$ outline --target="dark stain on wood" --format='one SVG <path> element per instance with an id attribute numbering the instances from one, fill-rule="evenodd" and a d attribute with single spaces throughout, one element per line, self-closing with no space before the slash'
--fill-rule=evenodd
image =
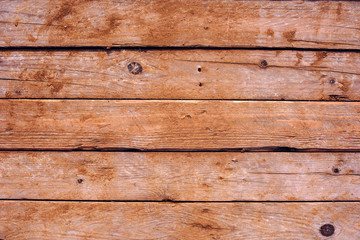
<path id="1" fill-rule="evenodd" d="M 63 89 L 64 85 L 64 81 L 57 81 L 56 79 L 59 74 L 63 74 L 65 72 L 54 70 L 44 70 L 46 69 L 38 70 L 30 70 L 26 68 L 24 68 L 17 77 L 21 80 L 28 81 L 30 81 L 45 82 L 50 91 L 51 95 L 59 92 Z M 48 66 L 44 66 L 45 69 Z"/>
<path id="2" fill-rule="evenodd" d="M 342 2 L 339 2 L 337 6 L 336 12 L 337 16 L 337 20 L 340 20 L 341 19 L 342 9 Z"/>
<path id="3" fill-rule="evenodd" d="M 344 94 L 346 94 L 350 88 L 351 84 L 347 79 L 343 78 L 344 79 L 338 80 L 338 82 L 341 86 L 340 85 L 341 92 L 342 90 Z"/>
<path id="4" fill-rule="evenodd" d="M 285 32 L 284 31 L 283 36 L 289 43 L 292 43 L 293 42 L 295 38 L 296 32 L 295 30 L 291 31 Z"/>
<path id="5" fill-rule="evenodd" d="M 48 16 L 48 17 L 45 22 L 45 25 L 50 26 L 54 24 L 54 22 L 58 22 L 68 15 L 70 15 L 74 10 L 74 5 L 76 1 L 67 1 L 69 2 L 65 2 L 59 7 L 61 8 L 54 13 L 54 14 Z"/>
<path id="6" fill-rule="evenodd" d="M 266 32 L 267 36 L 274 38 L 272 37 L 274 37 L 274 31 L 273 30 L 269 28 L 269 30 L 268 28 Z"/>
<path id="7" fill-rule="evenodd" d="M 312 66 L 316 66 L 322 63 L 325 58 L 327 57 L 328 53 L 324 51 L 320 51 L 315 53 L 316 58 L 312 64 L 310 65 Z"/>
<path id="8" fill-rule="evenodd" d="M 28 38 L 29 41 L 32 42 L 36 42 L 37 39 L 31 34 L 27 34 Z"/>
<path id="9" fill-rule="evenodd" d="M 123 20 L 123 18 L 121 15 L 117 14 L 112 14 L 108 16 L 107 17 L 105 21 L 105 28 L 103 29 L 96 29 L 96 31 L 92 33 L 89 34 L 89 37 L 92 38 L 106 38 L 107 36 L 112 34 L 116 29 L 119 23 L 119 22 Z"/>
<path id="10" fill-rule="evenodd" d="M 296 55 L 296 56 L 298 59 L 295 65 L 296 66 L 298 66 L 301 62 L 303 58 L 303 55 L 301 53 L 297 52 Z"/>

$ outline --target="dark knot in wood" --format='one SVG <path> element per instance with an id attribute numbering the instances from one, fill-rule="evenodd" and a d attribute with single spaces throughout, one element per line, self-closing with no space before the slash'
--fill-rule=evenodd
<path id="1" fill-rule="evenodd" d="M 131 62 L 127 67 L 128 67 L 129 72 L 135 75 L 140 74 L 142 71 L 142 67 L 139 63 L 135 62 Z"/>
<path id="2" fill-rule="evenodd" d="M 266 60 L 262 60 L 260 64 L 261 69 L 262 68 L 266 68 L 268 65 L 268 64 Z"/>
<path id="3" fill-rule="evenodd" d="M 331 224 L 326 224 L 322 226 L 321 225 L 320 232 L 323 236 L 324 236 L 328 237 L 333 235 L 335 231 L 335 227 Z"/>

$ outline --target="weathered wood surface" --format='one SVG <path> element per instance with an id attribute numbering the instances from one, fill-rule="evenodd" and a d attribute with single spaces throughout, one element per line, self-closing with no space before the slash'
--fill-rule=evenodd
<path id="1" fill-rule="evenodd" d="M 219 150 L 244 148 L 248 149 L 286 147 L 303 149 L 310 148 L 355 150 L 360 149 L 360 102 L 299 102 L 277 101 L 217 101 L 135 100 L 14 100 L 2 99 L 0 103 L 0 149 L 105 149 L 178 150 Z"/>
<path id="2" fill-rule="evenodd" d="M 119 51 L 2 51 L 0 59 L 0 98 L 114 98 L 161 99 L 266 99 L 307 100 L 360 100 L 360 53 L 350 52 L 301 51 L 235 50 L 154 50 L 143 52 L 125 50 Z M 142 71 L 137 74 L 130 73 L 128 66 L 134 61 L 141 65 Z"/>
<path id="3" fill-rule="evenodd" d="M 355 1 L 235 1 L 231 0 L 225 1 L 180 0 L 172 1 L 153 0 L 149 1 L 117 1 L 61 0 L 57 1 L 45 0 L 2 0 L 0 16 L 0 46 L 152 46 L 205 46 L 228 47 L 275 47 L 338 48 L 359 49 L 360 40 L 360 3 Z"/>
<path id="4" fill-rule="evenodd" d="M 46 199 L 79 200 L 120 200 L 124 201 L 133 200 L 160 201 L 164 200 L 179 201 L 310 201 L 335 200 L 360 200 L 360 153 L 354 153 L 210 153 L 150 152 L 139 153 L 123 152 L 0 152 L 0 198 L 7 199 Z"/>
<path id="5" fill-rule="evenodd" d="M 329 239 L 343 240 L 360 239 L 360 203 L 354 203 L 175 203 L 128 203 L 110 202 L 106 203 L 96 202 L 37 202 L 1 201 L 0 206 L 0 237 L 7 240 L 30 239 L 124 239 L 193 239 L 206 240 L 211 239 L 266 240 L 299 240 L 308 239 L 321 240 L 326 238 L 318 231 L 324 224 L 332 224 L 336 230 Z"/>

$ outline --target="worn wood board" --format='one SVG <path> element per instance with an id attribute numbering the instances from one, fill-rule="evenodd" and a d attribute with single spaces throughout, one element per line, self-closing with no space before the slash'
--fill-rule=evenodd
<path id="1" fill-rule="evenodd" d="M 360 53 L 354 52 L 300 51 L 242 50 L 153 50 L 145 51 L 123 50 L 108 51 L 94 50 L 66 50 L 48 51 L 29 50 L 25 51 L 1 51 L 0 56 L 0 98 L 73 98 L 112 99 L 238 99 L 307 100 L 329 100 L 356 101 L 360 100 Z M 136 69 L 131 67 L 136 63 L 140 65 Z"/>
<path id="2" fill-rule="evenodd" d="M 11 100 L 1 99 L 0 104 L 0 149 L 19 149 L 66 150 L 80 149 L 85 150 L 93 149 L 140 150 L 180 150 L 184 151 L 203 150 L 256 150 L 297 149 L 348 150 L 355 151 L 360 149 L 360 102 L 311 102 L 267 101 L 180 101 L 172 100 L 165 101 L 157 100 L 36 100 Z"/>
<path id="3" fill-rule="evenodd" d="M 326 239 L 321 234 L 319 229 L 324 225 L 331 223 L 334 227 L 334 234 L 328 239 L 347 240 L 360 238 L 360 208 L 359 203 L 162 203 L 136 202 L 130 203 L 108 202 L 36 202 L 0 201 L 0 237 L 8 240 L 29 239 L 117 239 L 193 239 L 206 240 L 211 239 L 266 240 L 299 240 L 308 239 L 321 240 Z"/>
<path id="4" fill-rule="evenodd" d="M 360 200 L 360 175 L 360 153 L 250 153 L 200 152 L 194 153 L 172 152 L 19 152 L 0 152 L 0 198 L 7 199 L 97 200 L 146 201 L 299 201 Z"/>
<path id="5" fill-rule="evenodd" d="M 116 1 L 108 0 L 100 1 L 78 0 L 73 1 L 67 0 L 52 1 L 48 0 L 34 0 L 24 1 L 2 0 L 1 4 L 0 25 L 0 46 L 8 47 L 31 46 L 142 46 L 173 46 L 252 47 L 283 47 L 345 49 L 359 49 L 360 3 L 356 1 L 241 1 L 229 0 L 223 1 L 181 0 L 163 1 L 159 0 L 143 1 Z"/>

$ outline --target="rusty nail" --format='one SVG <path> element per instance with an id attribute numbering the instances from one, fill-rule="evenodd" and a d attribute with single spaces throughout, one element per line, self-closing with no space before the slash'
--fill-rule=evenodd
<path id="1" fill-rule="evenodd" d="M 135 75 L 136 75 L 142 72 L 142 67 L 139 63 L 135 62 L 131 62 L 127 67 L 128 67 L 129 72 Z"/>

